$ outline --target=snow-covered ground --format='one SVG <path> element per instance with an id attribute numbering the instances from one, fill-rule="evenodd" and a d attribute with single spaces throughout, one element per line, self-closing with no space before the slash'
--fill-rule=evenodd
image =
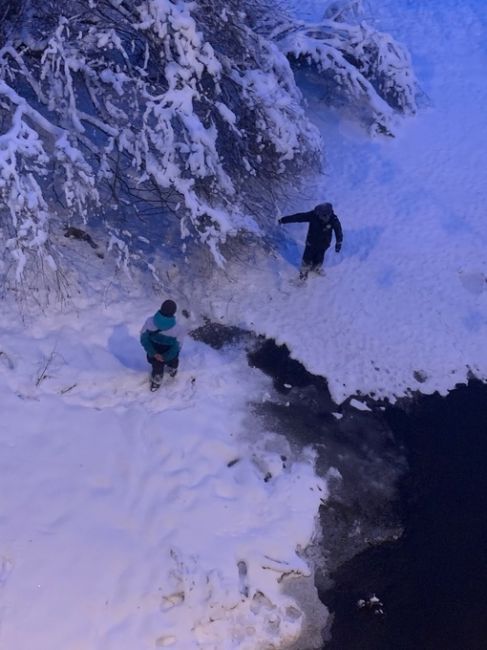
<path id="1" fill-rule="evenodd" d="M 154 395 L 147 392 L 147 365 L 137 339 L 139 326 L 159 304 L 148 297 L 78 305 L 62 314 L 28 317 L 22 322 L 2 310 L 0 354 L 0 647 L 10 650 L 111 650 L 131 650 L 157 647 L 254 650 L 283 647 L 299 634 L 302 619 L 297 602 L 282 593 L 282 574 L 310 572 L 298 552 L 312 540 L 319 503 L 327 494 L 326 481 L 315 477 L 311 450 L 292 460 L 286 440 L 266 430 L 249 410 L 249 402 L 262 400 L 271 389 L 270 380 L 248 367 L 242 350 L 215 351 L 188 338 L 183 351 L 180 374 Z M 287 225 L 288 240 L 274 258 L 255 251 L 253 262 L 233 261 L 207 285 L 185 287 L 197 317 L 204 314 L 274 337 L 312 372 L 326 376 L 336 401 L 360 392 L 392 397 L 412 389 L 444 391 L 465 378 L 469 369 L 487 378 L 487 264 L 484 207 L 487 203 L 486 57 L 487 9 L 482 2 L 376 2 L 372 3 L 382 24 L 410 47 L 416 71 L 431 105 L 404 125 L 395 140 L 370 140 L 356 127 L 319 105 L 315 90 L 308 87 L 309 109 L 326 142 L 327 175 L 287 210 L 304 210 L 325 199 L 332 200 L 346 232 L 342 254 L 327 252 L 325 277 L 313 277 L 303 286 L 295 286 L 305 228 Z"/>
<path id="2" fill-rule="evenodd" d="M 277 258 L 242 267 L 238 262 L 230 272 L 236 283 L 224 288 L 219 278 L 211 292 L 216 315 L 286 343 L 294 356 L 312 372 L 326 377 L 335 400 L 340 401 L 357 392 L 392 397 L 407 394 L 409 389 L 443 393 L 467 377 L 469 370 L 481 378 L 487 378 L 487 229 L 485 213 L 487 202 L 487 123 L 485 119 L 487 49 L 487 5 L 480 1 L 428 3 L 417 2 L 371 2 L 367 20 L 377 19 L 377 27 L 390 32 L 410 48 L 416 73 L 429 103 L 416 117 L 405 121 L 395 139 L 371 139 L 352 124 L 327 110 L 319 101 L 320 88 L 304 87 L 312 118 L 322 131 L 326 152 L 326 175 L 287 208 L 290 212 L 310 210 L 316 203 L 331 199 L 344 228 L 344 246 L 339 256 L 330 248 L 325 259 L 326 278 L 312 277 L 304 286 L 296 287 L 290 281 L 296 278 L 306 230 L 305 223 L 282 226 L 290 239 Z M 299 12 L 319 18 L 318 2 L 299 3 Z"/>
<path id="3" fill-rule="evenodd" d="M 243 351 L 218 352 L 189 338 L 183 350 L 181 374 L 154 394 L 148 392 L 147 367 L 138 339 L 140 323 L 153 306 L 135 301 L 105 309 L 94 306 L 53 319 L 40 317 L 21 330 L 3 321 L 0 366 L 2 413 L 0 429 L 0 647 L 20 650 L 74 648 L 94 650 L 170 647 L 181 648 L 239 648 L 251 650 L 292 641 L 299 633 L 303 617 L 294 599 L 281 593 L 283 573 L 309 575 L 309 568 L 296 552 L 312 539 L 320 500 L 326 496 L 326 484 L 314 475 L 314 454 L 309 450 L 293 461 L 285 439 L 265 430 L 248 411 L 247 401 L 262 401 L 270 389 L 270 381 L 247 366 Z"/>

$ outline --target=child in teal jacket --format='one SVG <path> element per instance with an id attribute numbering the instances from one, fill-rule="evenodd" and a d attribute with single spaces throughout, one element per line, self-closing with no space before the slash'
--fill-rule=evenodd
<path id="1" fill-rule="evenodd" d="M 179 363 L 179 356 L 183 335 L 181 328 L 177 325 L 175 316 L 178 305 L 172 300 L 167 300 L 162 303 L 160 310 L 147 319 L 141 331 L 140 341 L 146 352 L 148 360 L 152 367 L 151 380 L 151 391 L 157 390 L 162 382 L 165 367 L 168 367 L 169 373 L 173 378 L 176 374 Z"/>

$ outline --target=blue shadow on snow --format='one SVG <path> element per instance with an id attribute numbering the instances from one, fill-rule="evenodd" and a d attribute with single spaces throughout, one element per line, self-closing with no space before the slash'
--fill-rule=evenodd
<path id="1" fill-rule="evenodd" d="M 145 360 L 144 351 L 139 341 L 131 336 L 129 332 L 126 324 L 120 323 L 114 327 L 111 335 L 108 341 L 108 349 L 113 356 L 124 366 L 133 370 L 139 371 L 148 369 Z"/>
<path id="2" fill-rule="evenodd" d="M 334 239 L 325 257 L 325 266 L 331 267 L 339 265 L 343 259 L 357 257 L 361 261 L 365 261 L 371 252 L 377 245 L 384 228 L 380 227 L 367 227 L 357 230 L 350 230 L 344 229 L 344 241 L 341 253 L 337 256 L 334 252 Z"/>

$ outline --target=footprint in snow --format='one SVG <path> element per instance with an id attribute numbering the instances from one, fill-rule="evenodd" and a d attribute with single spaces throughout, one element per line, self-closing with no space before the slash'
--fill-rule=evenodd
<path id="1" fill-rule="evenodd" d="M 241 594 L 247 599 L 249 595 L 248 574 L 247 563 L 242 560 L 237 563 L 239 579 L 239 589 Z"/>

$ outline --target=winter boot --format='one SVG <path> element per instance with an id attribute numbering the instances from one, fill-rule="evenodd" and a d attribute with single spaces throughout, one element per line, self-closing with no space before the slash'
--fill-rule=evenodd
<path id="1" fill-rule="evenodd" d="M 162 376 L 160 375 L 155 375 L 151 377 L 151 383 L 150 388 L 151 392 L 158 390 L 162 382 Z"/>

